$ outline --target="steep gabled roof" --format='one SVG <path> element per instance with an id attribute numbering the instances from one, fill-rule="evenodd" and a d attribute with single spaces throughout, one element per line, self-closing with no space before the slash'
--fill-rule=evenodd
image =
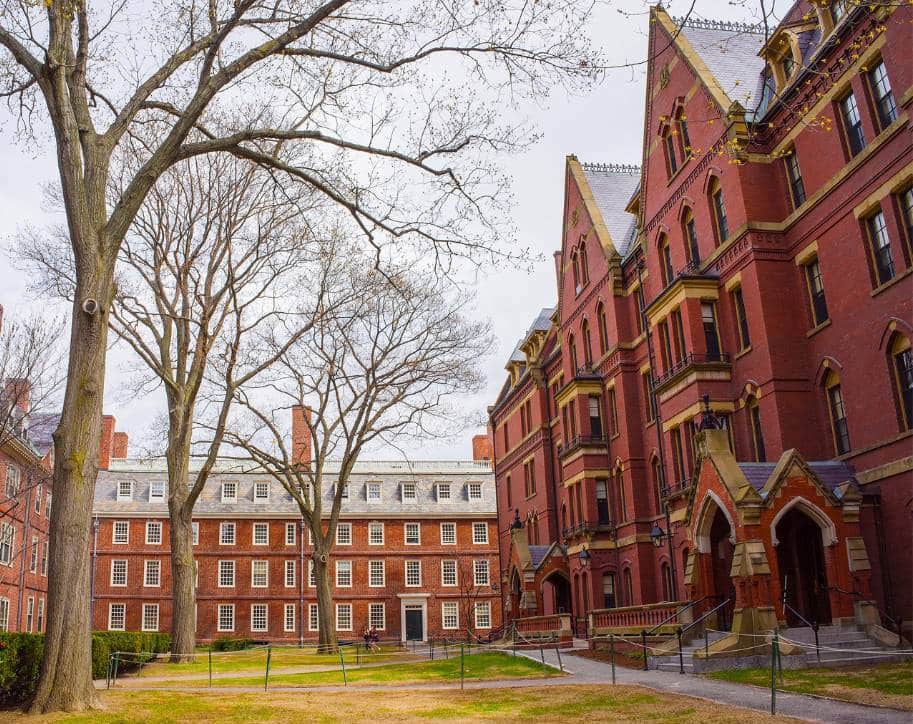
<path id="1" fill-rule="evenodd" d="M 614 249 L 622 258 L 626 256 L 636 235 L 636 217 L 626 211 L 632 197 L 638 191 L 640 184 L 641 170 L 638 166 L 618 164 L 598 164 L 582 163 L 580 167 L 580 175 L 588 188 L 580 190 L 586 202 L 588 194 L 596 207 L 609 241 Z M 592 219 L 599 234 L 598 219 Z M 605 240 L 602 247 L 606 247 Z"/>

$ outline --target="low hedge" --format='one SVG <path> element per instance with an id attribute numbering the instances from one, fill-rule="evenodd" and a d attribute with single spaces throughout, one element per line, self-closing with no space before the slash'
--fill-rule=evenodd
<path id="1" fill-rule="evenodd" d="M 213 651 L 238 651 L 247 649 L 252 647 L 255 643 L 254 639 L 244 638 L 221 637 L 213 640 L 211 647 Z"/>
<path id="2" fill-rule="evenodd" d="M 0 633 L 0 706 L 8 707 L 22 704 L 32 697 L 36 688 L 43 654 L 44 634 L 12 633 Z M 96 679 L 106 678 L 109 656 L 116 651 L 138 654 L 142 652 L 164 653 L 170 651 L 171 639 L 170 634 L 143 632 L 97 632 L 92 634 L 92 676 Z M 136 668 L 140 661 L 121 661 L 119 671 Z"/>

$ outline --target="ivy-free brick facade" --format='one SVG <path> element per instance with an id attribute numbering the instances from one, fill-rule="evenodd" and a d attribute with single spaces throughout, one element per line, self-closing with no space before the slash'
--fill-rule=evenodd
<path id="1" fill-rule="evenodd" d="M 490 412 L 499 503 L 505 618 L 572 611 L 581 627 L 593 611 L 710 598 L 727 604 L 726 618 L 733 631 L 763 630 L 801 615 L 816 622 L 913 620 L 913 562 L 910 543 L 910 502 L 913 496 L 913 154 L 909 116 L 913 99 L 912 8 L 797 2 L 769 35 L 753 26 L 672 19 L 660 6 L 651 10 L 642 164 L 638 166 L 586 164 L 568 156 L 560 251 L 556 252 L 557 307 L 542 310 L 507 361 L 508 378 Z"/>

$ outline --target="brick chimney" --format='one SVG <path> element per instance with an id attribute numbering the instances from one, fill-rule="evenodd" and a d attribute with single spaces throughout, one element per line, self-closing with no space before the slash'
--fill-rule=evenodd
<path id="1" fill-rule="evenodd" d="M 492 442 L 491 437 L 487 434 L 481 434 L 473 436 L 472 441 L 473 461 L 492 461 Z"/>
<path id="2" fill-rule="evenodd" d="M 311 408 L 300 405 L 295 405 L 291 407 L 292 419 L 292 460 L 293 464 L 310 465 L 312 452 L 312 443 L 310 431 L 307 423 L 311 420 Z"/>
<path id="3" fill-rule="evenodd" d="M 25 413 L 29 412 L 31 386 L 29 380 L 24 378 L 12 378 L 5 381 L 3 399 L 14 401 L 13 404 Z"/>
<path id="4" fill-rule="evenodd" d="M 107 470 L 109 468 L 112 455 L 114 433 L 116 425 L 116 420 L 114 416 L 110 415 L 104 415 L 102 419 L 102 431 L 98 462 L 99 469 Z"/>
<path id="5" fill-rule="evenodd" d="M 111 458 L 121 460 L 126 459 L 128 455 L 128 434 L 124 432 L 114 432 L 112 440 L 112 445 Z"/>

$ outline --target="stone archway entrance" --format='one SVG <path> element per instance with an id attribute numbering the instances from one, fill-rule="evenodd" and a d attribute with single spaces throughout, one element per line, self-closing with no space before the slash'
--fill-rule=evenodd
<path id="1" fill-rule="evenodd" d="M 560 571 L 554 571 L 543 580 L 542 587 L 542 598 L 545 614 L 569 613 L 573 615 L 572 596 L 570 582 L 566 576 Z"/>
<path id="2" fill-rule="evenodd" d="M 732 535 L 731 524 L 721 509 L 717 505 L 708 536 L 711 567 L 712 594 L 716 596 L 716 605 L 728 599 L 729 604 L 720 611 L 719 628 L 726 630 L 731 622 L 732 614 L 735 604 L 736 590 L 731 575 L 734 547 L 731 539 Z"/>
<path id="3" fill-rule="evenodd" d="M 812 623 L 825 624 L 831 623 L 831 615 L 825 557 L 821 529 L 818 524 L 797 506 L 786 512 L 776 525 L 778 567 L 784 602 L 791 606 L 784 611 L 788 625 L 803 625 L 796 612 Z"/>

